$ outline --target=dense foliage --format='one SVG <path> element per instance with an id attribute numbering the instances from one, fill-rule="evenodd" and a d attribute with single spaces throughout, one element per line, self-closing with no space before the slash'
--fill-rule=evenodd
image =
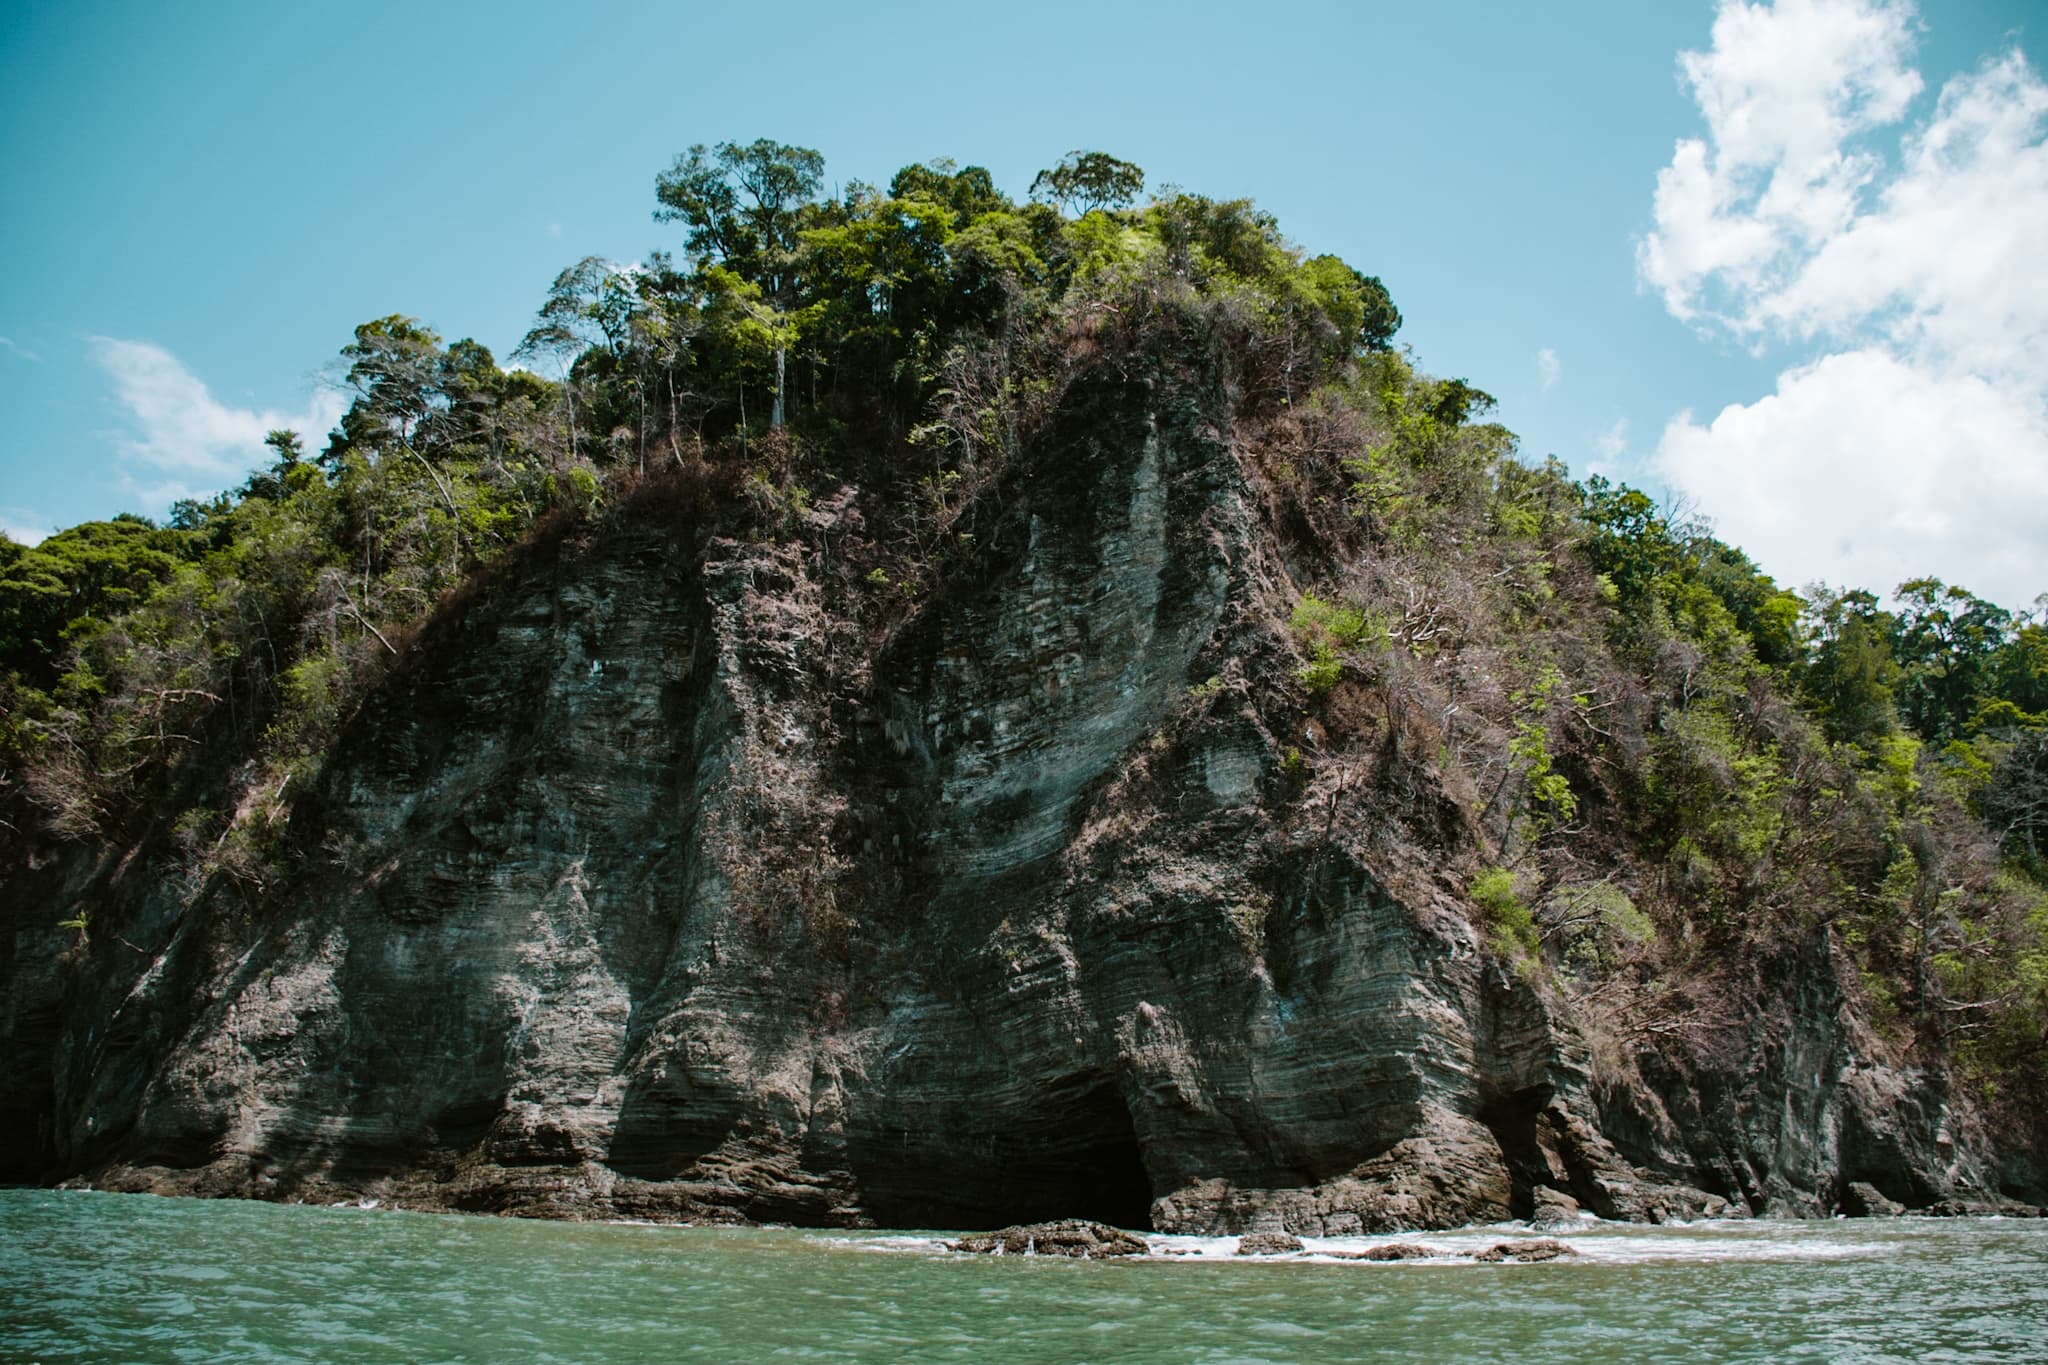
<path id="1" fill-rule="evenodd" d="M 2011 612 L 1930 578 L 1872 592 L 1780 589 L 1741 553 L 1635 490 L 1523 462 L 1476 387 L 1423 374 L 1391 344 L 1402 320 L 1382 283 L 1332 255 L 1306 256 L 1252 203 L 1173 192 L 1141 202 L 1142 171 L 1102 152 L 1073 152 L 1015 202 L 982 169 L 935 161 L 825 196 L 818 153 L 762 141 L 692 148 L 656 179 L 656 219 L 681 225 L 681 251 L 625 266 L 590 256 L 558 275 L 517 355 L 559 376 L 501 368 L 488 350 L 397 315 L 365 322 L 342 352 L 353 405 L 313 459 L 300 433 L 272 433 L 273 460 L 230 494 L 176 507 L 165 527 L 124 515 L 0 552 L 0 815 L 23 832 L 132 844 L 167 826 L 190 887 L 264 888 L 288 873 L 291 796 L 368 688 L 436 609 L 510 551 L 586 522 L 655 481 L 686 482 L 733 524 L 761 536 L 803 535 L 810 498 L 848 480 L 874 490 L 872 577 L 901 611 L 974 531 L 981 502 L 1086 358 L 1151 330 L 1191 336 L 1226 357 L 1249 460 L 1301 550 L 1291 615 L 1301 710 L 1319 717 L 1329 742 L 1288 762 L 1297 796 L 1314 783 L 1397 826 L 1421 770 L 1472 815 L 1472 893 L 1498 954 L 1594 995 L 1619 980 L 1628 1028 L 1708 1018 L 1714 1005 L 1670 984 L 1756 941 L 1786 942 L 1829 922 L 1863 970 L 1870 1014 L 1906 1044 L 1940 1047 L 1987 1079 L 2040 1074 L 2048 1017 L 2048 612 Z"/>

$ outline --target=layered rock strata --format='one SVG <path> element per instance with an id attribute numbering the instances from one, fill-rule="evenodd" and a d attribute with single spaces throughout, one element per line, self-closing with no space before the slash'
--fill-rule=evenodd
<path id="1" fill-rule="evenodd" d="M 7 1175 L 186 1193 L 334 1199 L 530 1214 L 981 1228 L 1070 1217 L 1166 1231 L 1338 1235 L 1493 1220 L 1570 1205 L 1620 1219 L 1831 1211 L 1849 1187 L 1920 1207 L 1988 1180 L 1937 1078 L 1885 1069 L 1859 1053 L 1826 938 L 1779 964 L 1723 1057 L 1652 1039 L 1600 1077 L 1566 1000 L 1488 956 L 1446 864 L 1463 832 L 1446 796 L 1438 845 L 1378 841 L 1285 761 L 1303 738 L 1284 617 L 1299 592 L 1234 441 L 1227 395 L 1198 375 L 1129 379 L 1106 368 L 1072 386 L 1057 419 L 991 497 L 1001 510 L 905 622 L 888 628 L 842 561 L 862 533 L 859 493 L 821 500 L 801 539 L 766 544 L 707 534 L 650 498 L 553 554 L 537 554 L 429 629 L 293 804 L 294 875 L 259 896 L 219 887 L 189 898 L 149 850 L 94 860 L 38 845 L 13 864 L 5 957 L 0 1039 Z M 52 924 L 88 904 L 102 926 L 84 962 Z"/>

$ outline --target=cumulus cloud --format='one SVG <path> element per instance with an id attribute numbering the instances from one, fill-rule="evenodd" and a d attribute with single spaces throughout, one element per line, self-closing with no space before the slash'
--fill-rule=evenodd
<path id="1" fill-rule="evenodd" d="M 1561 363 L 1555 349 L 1545 347 L 1537 352 L 1536 361 L 1542 388 L 1546 392 L 1555 385 L 1561 377 Z"/>
<path id="2" fill-rule="evenodd" d="M 1980 377 L 1929 370 L 1878 346 L 1826 356 L 1782 374 L 1773 393 L 1746 405 L 1730 405 L 1706 425 L 1683 412 L 1666 425 L 1657 456 L 1663 476 L 1713 517 L 1722 536 L 1758 555 L 1765 568 L 1794 586 L 1818 581 L 1888 590 L 1919 572 L 1933 572 L 2009 606 L 2026 606 L 2048 583 L 2048 458 L 2048 423 L 2033 395 Z"/>
<path id="3" fill-rule="evenodd" d="M 101 337 L 91 340 L 92 357 L 114 380 L 117 398 L 130 419 L 131 430 L 117 439 L 123 456 L 138 467 L 125 475 L 126 490 L 155 504 L 218 492 L 270 458 L 263 444 L 264 434 L 279 427 L 298 430 L 313 447 L 338 421 L 345 405 L 339 393 L 317 389 L 303 412 L 259 411 L 225 405 L 174 356 L 154 343 Z"/>
<path id="4" fill-rule="evenodd" d="M 1713 25 L 1711 50 L 1680 54 L 1680 71 L 1709 127 L 1709 139 L 1682 139 L 1658 179 L 1654 203 L 1656 228 L 1639 246 L 1641 277 L 1662 291 L 1667 307 L 1680 319 L 1716 318 L 1744 331 L 1755 331 L 1754 299 L 1777 289 L 1802 256 L 1854 218 L 1859 197 L 1882 167 L 1878 157 L 1852 148 L 1853 138 L 1900 119 L 1923 82 L 1907 64 L 1912 45 L 1911 7 L 1882 0 L 1783 0 L 1775 6 L 1723 0 Z"/>
<path id="5" fill-rule="evenodd" d="M 1780 0 L 1775 6 L 1722 0 L 1709 52 L 1682 54 L 1679 67 L 1707 125 L 1707 137 L 1680 140 L 1656 187 L 1653 230 L 1638 245 L 1639 276 L 1680 320 L 1756 348 L 1789 344 L 1807 353 L 1780 376 L 1774 392 L 1700 423 L 1688 412 L 1668 423 L 1653 461 L 1658 473 L 1782 580 L 1821 580 L 1887 590 L 1906 577 L 1931 572 L 2014 606 L 2048 587 L 2048 518 L 2039 515 L 2048 463 L 2048 275 L 2037 263 L 2048 225 L 2048 87 L 2017 49 L 1996 54 L 1944 84 L 1930 112 L 1908 121 L 1925 81 L 1912 65 L 1916 14 L 1905 0 Z"/>

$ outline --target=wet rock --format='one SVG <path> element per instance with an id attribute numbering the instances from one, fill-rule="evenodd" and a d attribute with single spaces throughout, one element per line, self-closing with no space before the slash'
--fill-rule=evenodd
<path id="1" fill-rule="evenodd" d="M 1905 1211 L 1903 1205 L 1888 1198 L 1870 1184 L 1858 1181 L 1850 1183 L 1844 1190 L 1840 1207 L 1842 1213 L 1851 1218 L 1896 1217 Z"/>
<path id="2" fill-rule="evenodd" d="M 1263 1231 L 1243 1234 L 1240 1238 L 1234 1254 L 1238 1256 L 1268 1256 L 1300 1252 L 1304 1245 L 1299 1238 L 1284 1232 Z"/>
<path id="3" fill-rule="evenodd" d="M 1534 1205 L 1530 1221 L 1537 1227 L 1574 1225 L 1581 1221 L 1584 1212 L 1578 1201 L 1568 1194 L 1548 1187 L 1537 1187 L 1534 1192 Z"/>
<path id="4" fill-rule="evenodd" d="M 1050 1222 L 1015 1226 L 996 1232 L 972 1235 L 947 1244 L 953 1250 L 980 1254 L 1039 1255 L 1099 1259 L 1147 1254 L 1150 1245 L 1143 1239 L 1109 1225 L 1083 1220 L 1061 1220 Z"/>
<path id="5" fill-rule="evenodd" d="M 1215 1235 L 1276 1227 L 1298 1235 L 1345 1236 L 1498 1221 L 1510 1217 L 1511 1180 L 1498 1140 L 1489 1129 L 1469 1117 L 1426 1103 L 1406 1119 L 1413 1133 L 1362 1164 L 1310 1187 L 1261 1187 L 1210 1179 L 1183 1186 L 1156 1200 L 1152 1214 L 1155 1227 Z"/>
<path id="6" fill-rule="evenodd" d="M 1925 1215 L 1935 1217 L 1982 1217 L 2033 1218 L 2048 1217 L 2048 1209 L 1999 1196 L 1973 1193 L 1966 1193 L 1958 1197 L 1938 1201 L 1922 1211 Z"/>
<path id="7" fill-rule="evenodd" d="M 1420 1243 L 1385 1243 L 1354 1252 L 1336 1252 L 1331 1254 L 1339 1258 L 1378 1262 L 1393 1262 L 1439 1258 L 1447 1254 L 1440 1250 Z"/>
<path id="8" fill-rule="evenodd" d="M 1473 1259 L 1480 1262 L 1497 1263 L 1510 1261 L 1519 1262 L 1541 1262 L 1579 1254 L 1572 1247 L 1556 1239 L 1542 1238 L 1502 1242 L 1487 1250 L 1476 1254 Z"/>
<path id="9" fill-rule="evenodd" d="M 1582 1183 L 1589 1204 L 1599 1216 L 1616 1221 L 1660 1224 L 1747 1216 L 1747 1208 L 1690 1185 L 1618 1178 L 1609 1170 L 1603 1170 Z"/>

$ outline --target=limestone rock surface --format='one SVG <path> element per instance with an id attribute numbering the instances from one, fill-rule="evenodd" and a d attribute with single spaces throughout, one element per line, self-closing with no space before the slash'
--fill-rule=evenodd
<path id="1" fill-rule="evenodd" d="M 1827 937 L 1766 971 L 1770 988 L 1716 1051 L 1643 1034 L 1599 1065 L 1568 998 L 1490 955 L 1463 899 L 1469 831 L 1420 766 L 1406 798 L 1340 791 L 1335 770 L 1301 785 L 1302 695 L 1285 623 L 1304 573 L 1236 446 L 1227 387 L 1194 364 L 1149 374 L 1089 370 L 992 496 L 990 521 L 909 613 L 885 611 L 843 566 L 866 494 L 843 488 L 794 540 L 717 534 L 654 498 L 513 567 L 433 621 L 292 800 L 290 876 L 274 888 L 182 887 L 162 843 L 100 856 L 23 843 L 0 868 L 0 898 L 14 907 L 0 953 L 0 1177 L 283 1200 L 375 1197 L 393 1205 L 537 1215 L 978 1228 L 1074 1217 L 1143 1230 L 1344 1236 L 1525 1217 L 1571 1200 L 1609 1219 L 1830 1211 L 1844 1180 L 1920 1208 L 1983 1184 L 1982 1163 L 1939 1078 L 1885 1068 L 1858 1044 Z M 103 925 L 82 964 L 55 923 L 84 906 Z"/>

